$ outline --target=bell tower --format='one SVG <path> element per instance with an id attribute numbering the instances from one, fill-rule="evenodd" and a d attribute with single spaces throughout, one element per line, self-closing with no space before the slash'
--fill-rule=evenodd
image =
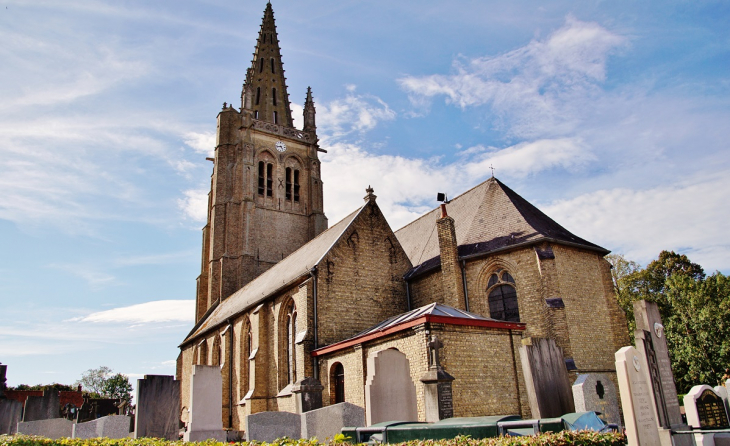
<path id="1" fill-rule="evenodd" d="M 315 123 L 315 109 L 310 87 L 306 93 L 303 131 L 294 128 L 272 5 L 267 3 L 251 65 L 247 71 L 241 95 L 241 108 L 237 110 L 225 103 L 217 118 L 217 133 L 214 164 L 208 203 L 208 219 L 203 231 L 201 273 L 197 280 L 196 323 L 200 320 L 212 305 L 223 300 L 326 229 L 327 221 L 323 211 L 323 196 L 318 153 L 326 151 L 319 149 Z"/>

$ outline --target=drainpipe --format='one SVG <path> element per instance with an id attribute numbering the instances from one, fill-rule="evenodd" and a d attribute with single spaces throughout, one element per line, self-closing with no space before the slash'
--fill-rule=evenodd
<path id="1" fill-rule="evenodd" d="M 406 288 L 407 307 L 407 311 L 410 311 L 412 308 L 411 298 L 410 291 L 410 285 L 408 281 L 409 280 L 405 280 Z"/>
<path id="2" fill-rule="evenodd" d="M 318 332 L 317 303 L 318 296 L 317 293 L 317 269 L 316 264 L 310 271 L 310 276 L 312 277 L 313 289 L 313 318 L 314 340 L 314 349 L 318 348 Z M 318 358 L 314 356 L 313 361 L 313 371 L 314 379 L 319 379 Z"/>
<path id="3" fill-rule="evenodd" d="M 461 271 L 463 287 L 464 291 L 465 305 L 465 309 L 468 313 L 469 309 L 469 301 L 467 285 L 466 273 L 465 266 L 465 260 L 461 260 Z"/>
<path id="4" fill-rule="evenodd" d="M 227 328 L 229 336 L 229 358 L 228 362 L 229 372 L 229 402 L 228 407 L 229 405 L 228 427 L 232 429 L 232 424 L 233 416 L 232 412 L 233 408 L 233 346 L 233 327 L 230 319 L 227 320 L 228 326 Z"/>

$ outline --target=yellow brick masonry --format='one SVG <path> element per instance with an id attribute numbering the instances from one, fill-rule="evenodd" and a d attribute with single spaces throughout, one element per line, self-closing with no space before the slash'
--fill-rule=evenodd
<path id="1" fill-rule="evenodd" d="M 429 333 L 437 335 L 445 344 L 441 352 L 443 367 L 456 378 L 453 383 L 454 417 L 514 414 L 529 418 L 530 412 L 518 350 L 520 343 L 520 333 L 515 331 L 437 324 L 422 324 L 398 333 L 323 356 L 320 361 L 320 377 L 325 388 L 323 399 L 325 406 L 332 403 L 332 372 L 336 363 L 342 363 L 345 374 L 345 401 L 364 407 L 365 403 L 366 361 L 369 354 L 385 349 L 394 348 L 405 354 L 409 361 L 411 378 L 416 388 L 418 415 L 420 421 L 425 421 L 424 387 L 420 379 L 428 369 L 428 341 Z"/>

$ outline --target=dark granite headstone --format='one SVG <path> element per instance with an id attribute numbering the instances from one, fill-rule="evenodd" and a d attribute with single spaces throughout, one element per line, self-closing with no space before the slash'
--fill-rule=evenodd
<path id="1" fill-rule="evenodd" d="M 58 390 L 43 390 L 43 396 L 28 396 L 26 402 L 23 417 L 23 421 L 26 422 L 50 419 L 61 418 L 59 394 Z"/>
<path id="2" fill-rule="evenodd" d="M 21 420 L 21 413 L 24 405 L 21 402 L 10 399 L 0 399 L 0 435 L 5 434 L 15 434 L 17 430 L 17 425 Z"/>
<path id="3" fill-rule="evenodd" d="M 711 390 L 704 390 L 696 401 L 696 405 L 701 428 L 714 428 L 718 429 L 730 427 L 730 423 L 725 409 L 723 400 Z"/>
<path id="4" fill-rule="evenodd" d="M 521 346 L 519 350 L 531 412 L 533 418 L 541 418 L 558 417 L 575 411 L 573 397 L 562 349 L 558 347 L 554 339 L 531 338 L 531 344 Z"/>
<path id="5" fill-rule="evenodd" d="M 137 409 L 135 419 L 135 438 L 149 437 L 164 438 L 170 440 L 178 440 L 180 408 L 180 381 L 175 380 L 173 376 L 157 375 L 145 375 L 144 379 L 139 379 L 136 392 Z"/>
<path id="6" fill-rule="evenodd" d="M 6 384 L 7 378 L 6 380 L 7 365 L 4 365 L 0 363 L 0 399 L 6 398 L 5 397 L 4 393 L 6 389 Z"/>
<path id="7" fill-rule="evenodd" d="M 312 377 L 307 377 L 294 384 L 292 391 L 295 397 L 297 413 L 304 413 L 313 410 L 319 409 L 323 406 L 322 397 L 322 392 L 324 388 L 318 380 Z"/>

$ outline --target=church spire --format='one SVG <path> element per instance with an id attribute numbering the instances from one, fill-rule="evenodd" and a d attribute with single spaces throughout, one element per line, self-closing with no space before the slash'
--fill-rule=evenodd
<path id="1" fill-rule="evenodd" d="M 289 127 L 293 127 L 292 117 L 280 49 L 272 6 L 269 1 L 266 6 L 251 66 L 247 72 L 242 97 L 242 107 L 252 109 L 255 120 L 256 119 Z"/>
<path id="2" fill-rule="evenodd" d="M 308 87 L 303 112 L 303 130 L 306 132 L 316 132 L 315 113 L 314 100 L 313 102 L 312 96 L 311 87 Z"/>

